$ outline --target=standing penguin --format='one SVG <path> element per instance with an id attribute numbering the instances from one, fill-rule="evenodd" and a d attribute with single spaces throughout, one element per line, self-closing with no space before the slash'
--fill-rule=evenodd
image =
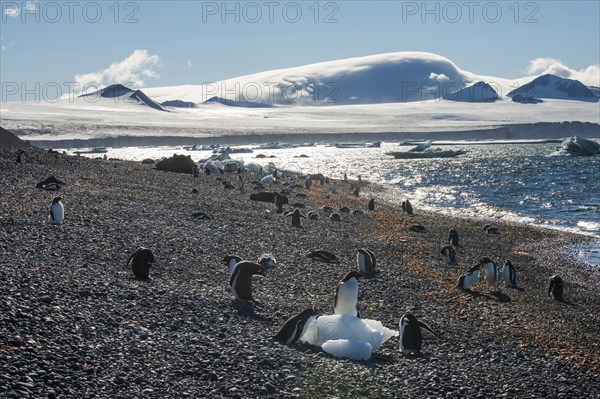
<path id="1" fill-rule="evenodd" d="M 459 241 L 459 236 L 456 230 L 452 229 L 449 230 L 449 235 L 448 240 L 449 244 L 456 247 L 460 246 Z"/>
<path id="2" fill-rule="evenodd" d="M 139 279 L 147 279 L 149 275 L 149 269 L 154 261 L 154 256 L 151 250 L 143 247 L 139 247 L 129 258 L 127 264 L 131 269 L 135 277 Z"/>
<path id="3" fill-rule="evenodd" d="M 64 222 L 64 207 L 61 201 L 61 197 L 55 197 L 52 202 L 50 211 L 48 219 L 48 224 L 60 225 Z"/>
<path id="4" fill-rule="evenodd" d="M 355 197 L 359 197 L 360 191 L 360 186 L 358 185 L 354 187 L 352 192 Z"/>
<path id="5" fill-rule="evenodd" d="M 481 258 L 480 264 L 482 268 L 484 281 L 489 285 L 494 286 L 495 290 L 498 290 L 499 278 L 499 273 L 497 265 L 488 257 Z"/>
<path id="6" fill-rule="evenodd" d="M 238 174 L 237 181 L 237 186 L 238 190 L 243 191 L 244 189 L 244 181 L 241 175 L 242 174 Z"/>
<path id="7" fill-rule="evenodd" d="M 348 177 L 346 172 L 344 172 L 343 179 L 344 182 L 347 182 L 348 181 Z"/>
<path id="8" fill-rule="evenodd" d="M 457 287 L 464 290 L 470 290 L 473 285 L 477 280 L 480 276 L 481 270 L 481 266 L 478 264 L 471 268 L 460 277 L 458 282 Z"/>
<path id="9" fill-rule="evenodd" d="M 283 211 L 284 200 L 284 196 L 278 193 L 275 193 L 274 198 L 274 202 L 276 206 L 276 212 L 278 213 L 282 213 Z"/>
<path id="10" fill-rule="evenodd" d="M 336 193 L 337 189 L 336 183 L 333 183 L 330 188 L 332 189 L 330 190 L 334 193 Z"/>
<path id="11" fill-rule="evenodd" d="M 302 227 L 301 220 L 301 218 L 305 218 L 306 220 L 306 217 L 300 213 L 300 211 L 296 208 L 292 213 L 286 216 L 287 217 L 291 217 L 292 219 L 292 226 L 295 227 Z"/>
<path id="12" fill-rule="evenodd" d="M 304 183 L 304 187 L 307 189 L 310 189 L 311 188 L 312 182 L 310 178 L 310 176 L 309 176 L 305 179 Z"/>
<path id="13" fill-rule="evenodd" d="M 361 274 L 374 274 L 376 271 L 376 258 L 373 252 L 367 249 L 359 249 L 357 255 L 357 262 L 358 268 Z"/>
<path id="14" fill-rule="evenodd" d="M 375 208 L 375 200 L 372 198 L 371 198 L 368 204 L 368 210 L 373 211 Z"/>
<path id="15" fill-rule="evenodd" d="M 361 276 L 361 274 L 355 271 L 350 272 L 341 280 L 336 289 L 334 304 L 334 314 L 339 315 L 346 315 L 360 318 L 360 313 L 358 305 L 358 280 Z"/>
<path id="16" fill-rule="evenodd" d="M 242 261 L 237 263 L 234 268 L 230 278 L 230 284 L 231 290 L 235 297 L 241 300 L 254 301 L 252 294 L 252 275 L 258 275 L 265 276 L 267 269 L 263 266 L 254 262 Z"/>
<path id="17" fill-rule="evenodd" d="M 413 213 L 413 208 L 409 200 L 408 199 L 402 202 L 402 208 L 405 213 L 412 215 Z"/>
<path id="18" fill-rule="evenodd" d="M 452 264 L 452 265 L 456 264 L 456 253 L 453 247 L 451 246 L 446 246 L 441 249 L 441 254 L 447 264 Z"/>
<path id="19" fill-rule="evenodd" d="M 16 162 L 19 163 L 24 163 L 26 159 L 26 154 L 24 150 L 20 149 L 21 150 L 18 150 L 17 158 Z"/>
<path id="20" fill-rule="evenodd" d="M 316 309 L 312 308 L 307 308 L 299 314 L 292 317 L 287 320 L 276 335 L 273 338 L 278 342 L 287 345 L 291 345 L 298 341 L 306 331 L 306 329 L 311 323 L 317 315 Z"/>
<path id="21" fill-rule="evenodd" d="M 563 282 L 562 278 L 556 275 L 554 275 L 549 278 L 549 281 L 548 296 L 552 296 L 555 300 L 561 301 L 565 300 L 563 298 Z"/>
<path id="22" fill-rule="evenodd" d="M 412 313 L 408 312 L 401 317 L 399 325 L 400 329 L 400 350 L 407 355 L 411 354 L 414 355 L 420 353 L 422 346 L 422 338 L 421 327 L 423 327 L 437 337 L 437 336 L 430 327 L 426 324 L 420 321 Z"/>
<path id="23" fill-rule="evenodd" d="M 512 264 L 510 260 L 506 260 L 505 264 L 503 266 L 502 270 L 502 274 L 504 282 L 505 285 L 511 287 L 516 287 L 516 270 Z"/>

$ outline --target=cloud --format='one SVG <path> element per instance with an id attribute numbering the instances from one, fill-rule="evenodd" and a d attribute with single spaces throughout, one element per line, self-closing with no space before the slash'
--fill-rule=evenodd
<path id="1" fill-rule="evenodd" d="M 191 70 L 192 66 L 192 62 L 191 60 L 187 60 L 187 64 L 188 68 L 190 68 Z"/>
<path id="2" fill-rule="evenodd" d="M 161 76 L 154 69 L 160 66 L 160 57 L 157 55 L 152 55 L 146 50 L 135 50 L 126 58 L 121 61 L 115 62 L 105 69 L 95 72 L 75 75 L 75 80 L 81 89 L 86 85 L 105 86 L 117 83 L 132 85 L 136 87 L 143 87 L 145 83 L 145 79 L 157 79 Z"/>
<path id="3" fill-rule="evenodd" d="M 4 9 L 4 13 L 6 16 L 15 18 L 19 16 L 20 14 L 20 9 L 18 5 L 7 5 Z"/>
<path id="4" fill-rule="evenodd" d="M 429 75 L 429 79 L 438 81 L 440 83 L 447 82 L 445 81 L 451 80 L 444 74 L 437 74 L 433 72 Z"/>
<path id="5" fill-rule="evenodd" d="M 600 87 L 600 64 L 596 65 L 591 65 L 581 70 L 577 70 L 570 68 L 562 63 L 560 60 L 551 58 L 537 58 L 530 61 L 526 72 L 531 75 L 553 74 L 564 78 L 568 78 L 578 80 L 584 84 L 590 86 L 595 86 Z"/>

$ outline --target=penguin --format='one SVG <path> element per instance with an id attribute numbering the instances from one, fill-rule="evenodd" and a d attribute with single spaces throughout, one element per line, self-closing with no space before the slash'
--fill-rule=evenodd
<path id="1" fill-rule="evenodd" d="M 495 290 L 499 290 L 498 286 L 499 280 L 499 273 L 497 265 L 488 257 L 485 257 L 480 260 L 480 264 L 482 268 L 483 273 L 483 277 L 485 281 L 488 285 L 494 286 Z"/>
<path id="2" fill-rule="evenodd" d="M 404 212 L 410 215 L 414 214 L 413 213 L 413 208 L 409 200 L 408 199 L 402 202 L 402 208 Z"/>
<path id="3" fill-rule="evenodd" d="M 318 220 L 320 218 L 319 214 L 315 211 L 310 211 L 307 215 L 308 219 L 313 220 Z"/>
<path id="4" fill-rule="evenodd" d="M 234 189 L 235 187 L 230 183 L 226 181 L 222 181 L 223 188 L 226 189 Z"/>
<path id="5" fill-rule="evenodd" d="M 418 233 L 427 233 L 427 229 L 423 226 L 419 225 L 413 225 L 409 228 L 409 232 L 410 231 Z"/>
<path id="6" fill-rule="evenodd" d="M 484 231 L 488 234 L 496 235 L 501 233 L 500 232 L 497 228 L 492 226 L 488 224 L 484 226 Z"/>
<path id="7" fill-rule="evenodd" d="M 275 178 L 272 176 L 274 175 L 267 175 L 260 180 L 261 184 L 271 185 L 275 184 Z"/>
<path id="8" fill-rule="evenodd" d="M 134 275 L 138 279 L 147 279 L 149 275 L 149 269 L 154 261 L 154 256 L 151 250 L 143 247 L 139 247 L 129 258 L 127 264 L 131 269 Z"/>
<path id="9" fill-rule="evenodd" d="M 263 254 L 258 257 L 257 262 L 257 263 L 262 265 L 263 266 L 267 269 L 273 269 L 275 268 L 277 264 L 277 260 L 275 258 L 272 254 Z"/>
<path id="10" fill-rule="evenodd" d="M 326 263 L 330 263 L 334 264 L 339 262 L 338 258 L 333 254 L 327 251 L 323 250 L 317 250 L 311 252 L 307 254 L 307 257 L 313 260 L 321 261 Z"/>
<path id="11" fill-rule="evenodd" d="M 366 249 L 359 249 L 357 255 L 357 263 L 360 274 L 374 274 L 376 271 L 376 258 L 374 254 L 370 250 Z"/>
<path id="12" fill-rule="evenodd" d="M 342 207 L 339 210 L 340 213 L 350 213 L 350 209 L 346 206 Z"/>
<path id="13" fill-rule="evenodd" d="M 306 331 L 306 329 L 316 317 L 317 313 L 316 309 L 312 308 L 308 308 L 298 314 L 288 319 L 281 328 L 279 332 L 274 337 L 275 341 L 285 345 L 291 345 L 295 343 L 303 336 Z"/>
<path id="14" fill-rule="evenodd" d="M 310 189 L 311 188 L 312 182 L 310 178 L 310 176 L 309 176 L 305 179 L 304 183 L 304 187 L 307 189 Z"/>
<path id="15" fill-rule="evenodd" d="M 369 211 L 373 211 L 375 208 L 375 201 L 372 197 L 372 200 L 371 198 L 368 204 L 368 209 Z"/>
<path id="16" fill-rule="evenodd" d="M 191 192 L 193 194 L 199 194 L 199 191 L 195 188 L 193 188 Z"/>
<path id="17" fill-rule="evenodd" d="M 361 175 L 358 175 L 358 183 L 360 187 L 362 184 L 362 180 Z"/>
<path id="18" fill-rule="evenodd" d="M 48 219 L 49 224 L 57 225 L 61 225 L 64 220 L 64 207 L 61 201 L 61 197 L 55 197 L 52 202 Z"/>
<path id="19" fill-rule="evenodd" d="M 242 174 L 238 174 L 237 181 L 237 188 L 239 191 L 243 191 L 244 189 L 244 181 L 241 175 Z"/>
<path id="20" fill-rule="evenodd" d="M 229 268 L 230 274 L 233 273 L 233 270 L 236 264 L 242 261 L 242 258 L 238 256 L 234 255 L 228 255 L 224 257 L 223 258 L 223 263 Z"/>
<path id="21" fill-rule="evenodd" d="M 19 163 L 25 163 L 26 158 L 26 154 L 24 150 L 21 149 L 18 151 L 17 158 L 16 162 Z"/>
<path id="22" fill-rule="evenodd" d="M 337 213 L 332 213 L 330 216 L 330 220 L 335 221 L 341 221 L 341 218 L 339 214 Z"/>
<path id="23" fill-rule="evenodd" d="M 198 166 L 199 165 L 196 165 L 192 166 L 192 172 L 194 178 L 199 177 L 200 172 Z"/>
<path id="24" fill-rule="evenodd" d="M 332 207 L 326 206 L 324 206 L 320 209 L 325 213 L 334 213 L 334 209 Z"/>
<path id="25" fill-rule="evenodd" d="M 265 276 L 267 269 L 263 266 L 259 264 L 247 261 L 241 261 L 235 265 L 235 266 L 230 277 L 230 284 L 231 290 L 237 299 L 249 301 L 255 301 L 252 296 L 252 275 L 258 275 Z"/>
<path id="26" fill-rule="evenodd" d="M 554 275 L 549 278 L 549 282 L 548 295 L 559 301 L 563 301 L 563 282 L 562 278 L 556 275 Z"/>
<path id="27" fill-rule="evenodd" d="M 443 257 L 446 263 L 452 265 L 456 264 L 456 253 L 453 247 L 451 246 L 446 246 L 441 249 L 441 254 Z"/>
<path id="28" fill-rule="evenodd" d="M 46 191 L 60 191 L 61 187 L 62 186 L 58 183 L 51 182 L 42 186 L 41 188 Z"/>
<path id="29" fill-rule="evenodd" d="M 351 271 L 341 280 L 336 289 L 334 304 L 334 314 L 339 315 L 346 315 L 360 318 L 360 312 L 358 306 L 358 280 L 361 276 L 361 274 L 355 271 Z"/>
<path id="30" fill-rule="evenodd" d="M 353 190 L 353 194 L 355 197 L 359 197 L 360 192 L 360 188 L 359 186 L 355 186 Z"/>
<path id="31" fill-rule="evenodd" d="M 210 217 L 203 212 L 195 212 L 197 213 L 192 214 L 193 219 L 199 221 L 210 220 Z"/>
<path id="32" fill-rule="evenodd" d="M 470 290 L 473 285 L 477 280 L 480 276 L 481 270 L 481 266 L 478 264 L 471 268 L 460 277 L 458 282 L 457 287 L 464 290 Z"/>
<path id="33" fill-rule="evenodd" d="M 352 212 L 352 214 L 355 216 L 359 216 L 364 215 L 364 211 L 357 209 Z"/>
<path id="34" fill-rule="evenodd" d="M 429 326 L 421 321 L 418 320 L 416 316 L 409 312 L 407 312 L 401 317 L 399 325 L 400 329 L 400 350 L 407 355 L 415 355 L 420 353 L 422 346 L 422 338 L 421 327 L 427 330 L 437 337 L 437 336 Z"/>
<path id="35" fill-rule="evenodd" d="M 344 182 L 347 182 L 348 181 L 348 177 L 346 172 L 344 172 L 343 179 Z"/>
<path id="36" fill-rule="evenodd" d="M 299 209 L 296 208 L 292 213 L 286 216 L 287 217 L 291 217 L 292 219 L 292 226 L 295 227 L 302 227 L 301 220 L 301 218 L 305 218 L 306 220 L 306 217 L 300 213 Z"/>
<path id="37" fill-rule="evenodd" d="M 511 287 L 516 287 L 516 270 L 512 264 L 510 260 L 506 260 L 502 268 L 502 274 L 504 282 L 505 285 Z"/>
<path id="38" fill-rule="evenodd" d="M 283 211 L 283 206 L 285 202 L 284 198 L 287 198 L 282 195 L 277 193 L 275 193 L 274 200 L 273 202 L 275 203 L 277 213 L 282 213 Z"/>
<path id="39" fill-rule="evenodd" d="M 332 189 L 330 190 L 334 193 L 336 193 L 337 189 L 336 183 L 333 183 L 330 188 Z"/>
<path id="40" fill-rule="evenodd" d="M 450 229 L 449 232 L 448 241 L 450 245 L 458 247 L 459 245 L 460 247 L 459 240 L 459 236 L 456 230 L 452 229 Z"/>

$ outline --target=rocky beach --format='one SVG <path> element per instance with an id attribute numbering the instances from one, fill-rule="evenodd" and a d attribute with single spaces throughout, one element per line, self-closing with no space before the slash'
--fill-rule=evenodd
<path id="1" fill-rule="evenodd" d="M 73 157 L 28 147 L 26 161 L 17 164 L 17 147 L 0 147 L 0 398 L 179 398 L 183 397 L 364 398 L 600 398 L 600 286 L 598 269 L 570 258 L 567 246 L 587 241 L 585 236 L 494 221 L 500 235 L 485 233 L 486 220 L 464 219 L 416 210 L 412 216 L 402 212 L 400 207 L 377 200 L 380 187 L 366 183 L 358 197 L 352 196 L 349 182 L 338 182 L 335 194 L 327 185 L 293 190 L 288 202 L 305 204 L 301 212 L 319 211 L 321 220 L 303 220 L 301 229 L 294 226 L 269 203 L 250 201 L 255 176 L 245 171 L 246 190 L 226 189 L 216 176 L 165 172 L 139 162 Z M 370 248 L 377 256 L 378 275 L 360 280 L 359 301 L 364 317 L 381 321 L 388 328 L 397 329 L 400 318 L 408 309 L 438 333 L 438 338 L 425 332 L 422 355 L 412 358 L 401 354 L 397 338 L 390 339 L 367 362 L 338 359 L 309 344 L 281 345 L 272 339 L 288 318 L 313 305 L 323 314 L 332 314 L 335 287 L 343 276 L 356 268 L 357 249 Z M 231 253 L 253 261 L 263 253 L 272 253 L 280 264 L 263 278 L 253 279 L 255 304 L 236 300 L 229 290 L 229 271 L 221 259 Z M 456 289 L 457 279 L 486 255 L 500 266 L 509 258 L 517 270 L 517 289 L 502 286 L 498 293 L 478 281 L 470 292 Z M 152 250 L 156 259 L 147 281 L 136 280 L 127 265 L 128 257 L 141 245 Z M 457 229 L 461 240 L 456 265 L 446 265 L 439 252 L 447 243 L 448 229 Z M 65 207 L 65 221 L 60 227 L 47 224 L 50 203 L 59 194 Z M 565 282 L 565 302 L 547 297 L 548 278 L 557 273 Z M 319 248 L 332 252 L 341 260 L 337 265 L 310 260 L 306 254 Z M 41 190 L 35 185 L 52 175 L 64 183 L 59 193 Z M 350 208 L 336 223 L 321 211 L 322 206 Z M 416 234 L 408 228 L 422 224 L 428 232 Z M 193 213 L 204 212 L 210 220 L 194 220 Z M 377 199 L 374 212 L 366 209 L 370 197 Z M 226 174 L 221 178 L 235 185 L 236 174 Z M 287 188 L 278 183 L 270 189 L 278 191 Z"/>

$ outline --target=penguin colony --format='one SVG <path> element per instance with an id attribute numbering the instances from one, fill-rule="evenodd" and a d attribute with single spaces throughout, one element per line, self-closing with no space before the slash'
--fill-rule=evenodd
<path id="1" fill-rule="evenodd" d="M 359 279 L 376 274 L 377 261 L 373 252 L 367 249 L 358 249 L 356 257 L 357 270 L 348 272 L 338 283 L 333 297 L 333 310 L 335 315 L 361 318 L 359 303 Z M 223 258 L 223 263 L 228 267 L 230 291 L 236 299 L 255 303 L 252 286 L 253 276 L 265 276 L 277 267 L 277 262 L 273 254 L 261 254 L 255 262 L 247 261 L 236 255 L 228 255 Z M 511 261 L 506 259 L 501 271 L 493 260 L 484 256 L 476 265 L 470 268 L 459 277 L 457 288 L 468 291 L 480 280 L 495 291 L 499 291 L 500 278 L 507 287 L 517 288 L 516 270 Z M 322 185 L 330 180 L 321 176 L 310 175 L 304 179 L 304 185 L 297 184 L 281 192 L 262 192 L 250 194 L 251 200 L 275 203 L 277 212 L 291 219 L 292 227 L 302 228 L 301 218 L 315 221 L 320 219 L 319 213 L 311 210 L 306 217 L 297 209 L 305 206 L 298 206 L 292 211 L 283 212 L 283 206 L 288 203 L 288 197 L 294 188 L 310 189 L 314 180 L 320 181 Z M 415 355 L 421 351 L 423 338 L 421 331 L 422 328 L 437 336 L 431 328 L 410 312 L 406 312 L 399 320 L 400 350 L 407 355 Z M 289 318 L 273 338 L 281 344 L 292 345 L 299 341 L 309 325 L 318 315 L 318 309 L 308 308 Z M 150 269 L 155 260 L 154 254 L 149 248 L 139 247 L 126 261 L 136 279 L 148 279 Z M 441 249 L 441 254 L 446 264 L 457 265 L 456 248 L 460 248 L 458 231 L 451 229 L 448 234 L 448 244 Z M 65 221 L 65 212 L 61 197 L 55 197 L 51 203 L 47 224 L 60 225 Z M 554 275 L 548 279 L 548 295 L 558 301 L 563 301 L 564 286 L 561 277 Z M 316 250 L 306 254 L 310 259 L 321 262 L 336 264 L 340 262 L 336 255 L 324 250 Z M 273 174 L 262 177 L 256 188 L 264 189 L 265 185 L 279 185 L 277 170 Z M 244 192 L 245 185 L 241 174 L 242 170 L 238 169 L 236 186 L 221 179 L 224 188 L 237 188 L 240 192 Z M 328 206 L 323 206 L 321 211 L 329 216 L 330 220 L 341 221 L 341 216 Z M 402 211 L 413 216 L 413 207 L 408 199 L 402 202 Z M 48 191 L 59 191 L 61 186 L 57 183 L 44 184 L 41 188 Z M 489 235 L 500 235 L 499 229 L 487 224 L 483 230 Z M 194 220 L 211 220 L 204 212 L 193 213 Z M 427 228 L 414 224 L 409 230 L 420 233 L 427 233 Z M 352 194 L 359 197 L 362 181 L 357 185 L 351 185 Z M 25 163 L 26 153 L 20 149 L 17 158 L 17 163 Z M 370 211 L 375 211 L 375 200 L 371 198 L 366 208 Z M 340 207 L 340 213 L 351 214 L 349 207 Z M 338 190 L 335 182 L 330 187 L 334 195 Z M 354 210 L 351 215 L 363 215 L 364 211 Z M 307 198 L 307 194 L 299 194 L 298 198 Z M 345 173 L 343 182 L 349 182 Z"/>

